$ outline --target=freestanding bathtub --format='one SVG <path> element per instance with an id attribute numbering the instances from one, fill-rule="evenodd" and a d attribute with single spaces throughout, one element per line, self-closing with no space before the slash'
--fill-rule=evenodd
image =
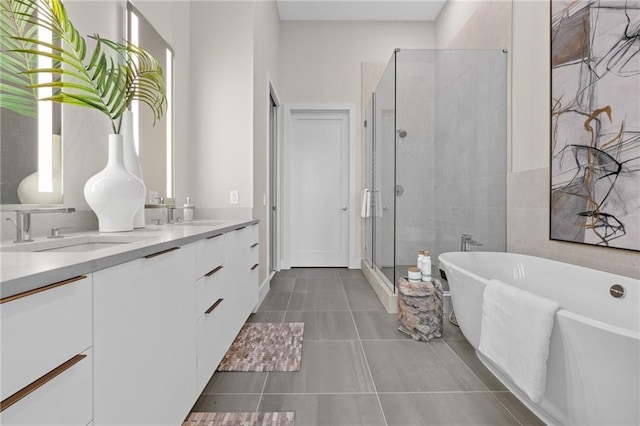
<path id="1" fill-rule="evenodd" d="M 546 388 L 543 400 L 538 404 L 534 403 L 496 366 L 480 353 L 475 352 L 493 374 L 526 405 L 544 421 L 549 424 L 594 425 L 640 425 L 640 281 L 622 276 L 536 257 L 509 253 L 487 252 L 449 252 L 439 256 L 441 267 L 446 273 L 451 290 L 452 301 L 457 320 L 463 333 L 473 347 L 477 350 L 480 339 L 483 292 L 487 281 L 493 278 L 556 301 L 560 304 L 553 326 L 547 364 Z M 622 285 L 625 295 L 615 299 L 610 293 L 610 287 L 615 284 Z"/>

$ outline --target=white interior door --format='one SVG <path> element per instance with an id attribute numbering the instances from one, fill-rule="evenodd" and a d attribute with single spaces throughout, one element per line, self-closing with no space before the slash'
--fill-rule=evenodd
<path id="1" fill-rule="evenodd" d="M 290 184 L 291 228 L 289 233 L 291 240 L 291 266 L 331 266 L 344 267 L 349 265 L 349 115 L 349 111 L 292 111 L 290 129 Z"/>

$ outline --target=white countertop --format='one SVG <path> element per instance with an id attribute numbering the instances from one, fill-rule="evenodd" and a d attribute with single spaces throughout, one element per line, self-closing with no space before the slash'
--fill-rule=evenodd
<path id="1" fill-rule="evenodd" d="M 133 239 L 141 238 L 131 243 L 120 244 L 86 252 L 18 252 L 0 251 L 0 298 L 8 297 L 80 275 L 90 273 L 168 249 L 190 243 L 214 235 L 226 232 L 257 223 L 257 220 L 244 221 L 205 221 L 187 222 L 168 225 L 149 225 L 143 228 L 128 232 L 110 233 L 89 232 L 68 234 L 68 237 L 83 236 L 120 236 Z M 0 250 L 13 248 L 17 244 L 10 241 L 0 242 Z M 44 237 L 34 238 L 34 242 L 43 241 L 51 241 Z M 26 245 L 32 243 L 20 243 Z"/>

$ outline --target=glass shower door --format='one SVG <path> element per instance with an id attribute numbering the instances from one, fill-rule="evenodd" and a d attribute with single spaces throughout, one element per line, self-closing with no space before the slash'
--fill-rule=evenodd
<path id="1" fill-rule="evenodd" d="M 365 144 L 364 148 L 365 154 L 365 176 L 364 189 L 361 195 L 361 215 L 363 216 L 364 228 L 364 248 L 365 258 L 369 265 L 373 266 L 373 218 L 371 208 L 371 199 L 373 187 L 373 145 L 374 135 L 373 131 L 375 126 L 373 118 L 375 99 L 375 94 L 374 93 L 368 103 L 365 118 Z"/>
<path id="2" fill-rule="evenodd" d="M 374 251 L 373 256 L 374 266 L 388 281 L 389 288 L 395 291 L 395 152 L 395 61 L 392 57 L 376 89 L 375 98 L 373 166 L 373 181 L 372 206 Z"/>

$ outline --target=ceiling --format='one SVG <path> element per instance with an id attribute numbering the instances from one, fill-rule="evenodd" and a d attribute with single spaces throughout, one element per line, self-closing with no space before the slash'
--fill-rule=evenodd
<path id="1" fill-rule="evenodd" d="M 321 20 L 344 21 L 434 21 L 447 0 L 277 0 L 280 20 Z"/>

